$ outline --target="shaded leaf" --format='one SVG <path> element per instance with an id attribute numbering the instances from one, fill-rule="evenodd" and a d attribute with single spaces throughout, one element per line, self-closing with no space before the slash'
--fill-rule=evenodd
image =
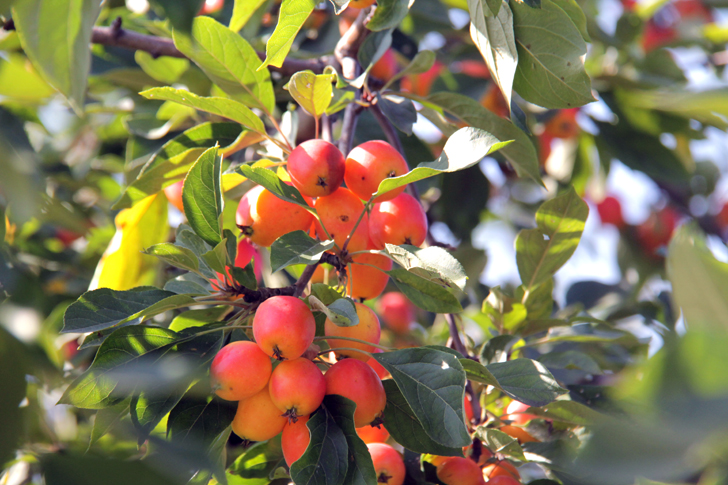
<path id="1" fill-rule="evenodd" d="M 169 243 L 161 243 L 146 249 L 144 253 L 153 255 L 173 266 L 190 271 L 196 272 L 199 268 L 199 264 L 197 256 L 189 249 Z"/>
<path id="2" fill-rule="evenodd" d="M 407 245 L 396 246 L 391 244 L 385 244 L 384 253 L 404 269 L 419 276 L 434 282 L 464 290 L 467 276 L 461 264 L 446 250 L 440 247 L 432 246 L 422 249 L 415 246 Z"/>
<path id="3" fill-rule="evenodd" d="M 314 0 L 283 0 L 279 13 L 278 22 L 274 31 L 268 40 L 266 47 L 266 58 L 261 67 L 271 65 L 276 67 L 280 67 L 287 56 L 290 49 L 297 34 L 315 7 L 317 2 Z"/>
<path id="4" fill-rule="evenodd" d="M 600 366 L 592 357 L 585 353 L 574 350 L 568 350 L 561 352 L 551 352 L 541 356 L 538 360 L 544 365 L 549 368 L 556 369 L 577 369 L 588 373 L 597 375 L 602 373 Z"/>
<path id="5" fill-rule="evenodd" d="M 493 453 L 499 453 L 517 460 L 523 461 L 527 461 L 517 439 L 510 436 L 504 432 L 494 429 L 486 428 L 481 426 L 476 429 L 476 434 Z"/>
<path id="6" fill-rule="evenodd" d="M 413 135 L 412 126 L 417 120 L 417 112 L 412 101 L 408 99 L 391 95 L 381 95 L 378 91 L 376 95 L 377 102 L 383 113 L 392 123 L 399 130 L 408 135 Z"/>
<path id="7" fill-rule="evenodd" d="M 501 363 L 493 363 L 486 366 L 492 375 L 496 378 L 499 388 L 510 397 L 531 406 L 543 406 L 552 402 L 559 396 L 567 392 L 556 381 L 548 370 L 539 362 L 524 358 L 521 358 Z"/>
<path id="8" fill-rule="evenodd" d="M 347 398 L 337 395 L 327 395 L 324 400 L 324 404 L 330 412 L 331 416 L 343 433 L 347 441 L 349 458 L 346 477 L 343 483 L 347 485 L 368 485 L 376 482 L 377 478 L 371 456 L 366 445 L 358 435 L 354 423 L 353 415 L 357 405 Z"/>
<path id="9" fill-rule="evenodd" d="M 488 369 L 488 368 L 473 360 L 463 358 L 459 360 L 466 373 L 468 380 L 500 388 L 500 385 L 495 377 Z"/>
<path id="10" fill-rule="evenodd" d="M 288 185 L 281 180 L 276 173 L 269 169 L 257 167 L 252 167 L 248 165 L 241 165 L 238 170 L 246 177 L 268 190 L 282 200 L 296 204 L 304 208 L 310 212 L 315 213 L 315 209 L 311 208 L 298 190 L 293 185 Z"/>
<path id="11" fill-rule="evenodd" d="M 177 444 L 201 444 L 209 446 L 214 442 L 218 435 L 224 431 L 231 423 L 235 415 L 237 406 L 233 403 L 225 401 L 211 393 L 209 382 L 204 380 L 196 384 L 188 390 L 184 397 L 171 411 L 167 423 L 167 433 L 169 438 Z"/>
<path id="12" fill-rule="evenodd" d="M 215 246 L 222 241 L 220 217 L 223 209 L 223 203 L 221 187 L 221 168 L 222 158 L 218 153 L 217 147 L 213 147 L 204 152 L 191 168 L 185 180 L 182 198 L 186 217 L 195 233 L 211 246 Z"/>
<path id="13" fill-rule="evenodd" d="M 394 82 L 408 75 L 422 74 L 431 69 L 435 62 L 436 58 L 436 54 L 430 50 L 420 50 L 404 69 L 397 72 L 392 78 L 388 79 L 385 85 L 380 91 L 384 91 Z"/>
<path id="14" fill-rule="evenodd" d="M 275 272 L 288 266 L 299 264 L 304 264 L 309 265 L 318 263 L 324 252 L 331 250 L 334 246 L 334 240 L 324 241 L 318 241 L 310 237 L 303 231 L 298 230 L 284 235 L 277 239 L 271 246 L 271 272 Z"/>
<path id="15" fill-rule="evenodd" d="M 354 303 L 351 299 L 345 297 L 336 299 L 328 305 L 323 304 L 319 299 L 311 294 L 309 301 L 312 310 L 323 312 L 327 317 L 331 321 L 338 326 L 346 327 L 358 325 L 359 320 Z"/>
<path id="16" fill-rule="evenodd" d="M 373 16 L 367 25 L 368 29 L 376 32 L 388 29 L 396 28 L 409 12 L 410 0 L 382 0 L 377 2 L 377 8 Z"/>
<path id="17" fill-rule="evenodd" d="M 428 280 L 409 272 L 402 268 L 396 268 L 386 272 L 392 279 L 401 292 L 405 294 L 415 305 L 427 311 L 438 313 L 456 313 L 462 311 L 462 306 L 456 297 L 445 288 Z"/>
<path id="18" fill-rule="evenodd" d="M 90 455 L 78 456 L 67 453 L 48 453 L 43 455 L 40 465 L 46 485 L 62 485 L 88 483 L 102 483 L 110 485 L 127 485 L 131 483 L 138 485 L 177 485 L 179 482 L 148 465 L 146 461 L 95 457 Z"/>

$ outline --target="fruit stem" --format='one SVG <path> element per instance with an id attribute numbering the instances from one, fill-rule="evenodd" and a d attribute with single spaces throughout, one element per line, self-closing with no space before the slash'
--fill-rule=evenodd
<path id="1" fill-rule="evenodd" d="M 350 341 L 365 344 L 386 351 L 390 351 L 397 350 L 391 348 L 376 344 L 363 340 L 351 337 L 337 336 L 318 336 L 313 339 L 316 340 L 325 340 L 329 339 Z M 327 351 L 322 351 L 321 355 L 331 351 L 334 349 L 328 349 Z"/>

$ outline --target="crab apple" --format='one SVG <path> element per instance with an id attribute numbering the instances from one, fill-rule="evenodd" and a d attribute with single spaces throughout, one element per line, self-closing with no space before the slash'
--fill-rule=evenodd
<path id="1" fill-rule="evenodd" d="M 425 241 L 428 230 L 428 224 L 426 215 L 419 201 L 407 193 L 401 193 L 393 199 L 375 204 L 369 218 L 369 230 L 372 242 L 379 249 L 384 249 L 385 244 L 399 245 L 404 244 L 419 246 Z"/>
<path id="2" fill-rule="evenodd" d="M 623 228 L 626 225 L 622 215 L 621 205 L 618 199 L 612 196 L 608 196 L 601 201 L 597 206 L 597 210 L 599 214 L 602 224 L 609 224 L 613 225 L 619 229 Z"/>
<path id="3" fill-rule="evenodd" d="M 486 90 L 480 100 L 480 104 L 487 109 L 501 117 L 509 117 L 510 113 L 509 107 L 499 88 L 495 83 L 491 83 Z"/>
<path id="4" fill-rule="evenodd" d="M 490 479 L 487 483 L 491 485 L 520 485 L 521 482 L 512 477 L 508 476 L 501 475 Z"/>
<path id="5" fill-rule="evenodd" d="M 246 341 L 237 341 L 224 346 L 216 355 L 211 364 L 210 374 L 212 386 L 218 396 L 229 401 L 241 401 L 259 392 L 266 387 L 272 372 L 272 365 L 270 359 L 254 342 Z"/>
<path id="6" fill-rule="evenodd" d="M 409 75 L 402 79 L 401 84 L 402 90 L 410 92 L 419 96 L 425 97 L 430 93 L 432 86 L 443 70 L 445 66 L 437 60 L 429 70 L 421 74 L 413 75 Z"/>
<path id="7" fill-rule="evenodd" d="M 337 189 L 343 181 L 344 176 L 345 162 L 344 156 L 336 146 L 326 140 L 314 139 L 303 142 L 294 149 L 289 156 L 287 165 L 292 184 L 303 194 L 312 197 L 321 197 L 329 195 Z"/>
<path id="8" fill-rule="evenodd" d="M 248 191 L 241 199 L 236 214 L 236 223 L 241 229 L 244 235 L 249 237 L 251 241 L 261 246 L 268 247 L 282 235 L 298 230 L 306 231 L 310 228 L 313 221 L 313 216 L 300 206 L 280 199 L 260 185 Z"/>
<path id="9" fill-rule="evenodd" d="M 500 461 L 497 463 L 486 465 L 483 469 L 483 477 L 489 480 L 499 476 L 507 476 L 516 479 L 520 479 L 520 474 L 514 465 L 506 461 Z"/>
<path id="10" fill-rule="evenodd" d="M 346 327 L 337 325 L 328 318 L 325 321 L 325 335 L 328 337 L 343 337 L 354 338 L 375 344 L 379 344 L 381 331 L 379 320 L 373 310 L 361 303 L 355 302 L 356 312 L 360 322 L 356 325 Z M 374 351 L 375 347 L 363 343 L 345 340 L 340 340 L 329 338 L 328 342 L 332 349 L 339 347 L 346 347 L 360 350 L 370 353 Z M 366 363 L 371 358 L 368 354 L 352 350 L 334 350 L 338 358 L 347 357 L 353 358 Z"/>
<path id="11" fill-rule="evenodd" d="M 679 31 L 672 25 L 663 26 L 656 23 L 654 19 L 650 19 L 644 27 L 642 39 L 642 47 L 645 52 L 649 52 L 672 43 L 676 41 L 679 37 Z"/>
<path id="12" fill-rule="evenodd" d="M 246 239 L 241 239 L 238 244 L 236 252 L 236 257 L 234 266 L 240 268 L 244 268 L 252 261 L 254 261 L 253 266 L 256 279 L 261 279 L 262 275 L 262 262 L 258 252 L 251 242 Z M 216 288 L 221 289 L 225 280 L 221 273 L 216 272 L 217 280 L 211 282 Z M 232 276 L 229 270 L 226 269 L 228 279 L 232 281 Z"/>
<path id="13" fill-rule="evenodd" d="M 314 205 L 323 225 L 338 247 L 342 248 L 348 237 L 351 233 L 364 209 L 364 205 L 357 195 L 345 187 L 340 187 L 330 195 L 316 199 Z M 346 249 L 351 252 L 363 250 L 367 247 L 369 240 L 368 218 L 366 213 L 354 232 Z M 315 221 L 316 234 L 322 241 L 328 239 L 322 225 Z"/>
<path id="14" fill-rule="evenodd" d="M 376 0 L 351 0 L 348 5 L 349 5 L 349 9 L 350 8 L 360 9 L 368 7 L 374 4 Z"/>
<path id="15" fill-rule="evenodd" d="M 380 314 L 385 325 L 394 332 L 398 334 L 404 334 L 409 331 L 411 324 L 415 317 L 414 309 L 411 303 L 404 294 L 397 292 L 388 292 L 379 298 L 376 305 L 377 311 Z"/>
<path id="16" fill-rule="evenodd" d="M 339 30 L 341 37 L 347 32 L 354 22 L 358 16 L 361 10 L 357 8 L 353 8 L 350 3 L 348 8 L 343 11 L 339 16 Z"/>
<path id="17" fill-rule="evenodd" d="M 485 483 L 479 466 L 474 461 L 467 458 L 459 457 L 451 457 L 440 464 L 437 468 L 437 478 L 446 485 L 479 485 Z"/>
<path id="18" fill-rule="evenodd" d="M 163 189 L 165 195 L 168 201 L 181 212 L 185 213 L 184 212 L 182 197 L 183 188 L 184 180 L 181 180 L 168 186 Z"/>
<path id="19" fill-rule="evenodd" d="M 534 442 L 538 442 L 539 440 L 535 438 L 529 433 L 524 429 L 520 427 L 508 425 L 500 426 L 500 431 L 501 431 L 516 439 L 521 443 Z"/>
<path id="20" fill-rule="evenodd" d="M 567 139 L 576 137 L 580 131 L 579 125 L 576 121 L 576 117 L 579 111 L 578 107 L 569 109 L 562 109 L 558 111 L 556 115 L 546 122 L 544 129 L 544 133 L 554 138 Z"/>
<path id="21" fill-rule="evenodd" d="M 402 456 L 392 447 L 384 443 L 368 443 L 367 447 L 371 456 L 377 478 L 377 484 L 394 485 L 402 485 L 406 474 L 406 470 Z"/>
<path id="22" fill-rule="evenodd" d="M 636 227 L 636 237 L 638 241 L 647 254 L 651 256 L 657 256 L 656 251 L 669 243 L 673 232 L 679 223 L 680 215 L 676 210 L 668 206 L 658 212 L 652 213 L 646 221 Z"/>
<path id="23" fill-rule="evenodd" d="M 381 380 L 370 366 L 365 363 L 355 359 L 345 359 L 338 362 L 328 369 L 325 375 L 326 385 L 326 394 L 337 394 L 356 402 L 356 409 L 354 413 L 354 421 L 357 428 L 371 424 L 383 411 L 386 404 L 386 395 Z"/>
<path id="24" fill-rule="evenodd" d="M 539 148 L 538 152 L 539 156 L 539 162 L 541 166 L 544 166 L 550 155 L 552 150 L 551 145 L 554 138 L 550 134 L 542 133 L 538 138 L 538 144 Z"/>
<path id="25" fill-rule="evenodd" d="M 370 75 L 381 80 L 388 80 L 397 74 L 397 61 L 393 49 L 389 48 L 382 56 L 372 67 L 370 71 Z"/>
<path id="26" fill-rule="evenodd" d="M 310 442 L 310 432 L 306 424 L 309 418 L 308 416 L 302 416 L 295 422 L 290 422 L 286 424 L 282 432 L 281 441 L 282 450 L 284 457 L 286 463 L 289 467 L 303 455 Z"/>
<path id="27" fill-rule="evenodd" d="M 263 352 L 279 360 L 295 359 L 301 356 L 313 342 L 315 336 L 316 326 L 313 314 L 303 301 L 291 296 L 277 295 L 266 300 L 258 306 L 253 321 L 253 334 L 256 342 Z"/>
<path id="28" fill-rule="evenodd" d="M 490 72 L 486 64 L 481 60 L 466 59 L 464 60 L 458 61 L 453 64 L 453 70 L 471 77 L 479 78 L 487 80 L 491 78 Z"/>
<path id="29" fill-rule="evenodd" d="M 329 284 L 330 281 L 333 284 L 336 280 L 337 276 L 334 267 L 325 263 L 323 263 L 318 265 L 311 278 L 311 283 L 322 283 Z"/>
<path id="30" fill-rule="evenodd" d="M 380 379 L 384 379 L 390 376 L 388 371 L 374 358 L 370 358 L 367 363 L 375 372 Z M 377 348 L 373 350 L 373 353 L 383 353 L 382 349 Z"/>
<path id="31" fill-rule="evenodd" d="M 383 443 L 390 437 L 389 432 L 385 429 L 383 425 L 377 426 L 365 426 L 360 428 L 356 428 L 357 435 L 367 444 L 372 443 Z"/>
<path id="32" fill-rule="evenodd" d="M 327 390 L 325 378 L 320 369 L 310 360 L 302 358 L 279 363 L 273 371 L 270 378 L 269 388 L 272 400 L 278 408 L 287 417 L 294 422 L 301 416 L 309 415 L 321 405 Z"/>
<path id="33" fill-rule="evenodd" d="M 506 416 L 503 417 L 509 420 L 516 424 L 521 425 L 526 425 L 530 420 L 539 418 L 538 416 L 531 414 L 526 414 L 525 411 L 529 409 L 530 406 L 524 403 L 514 400 L 506 407 Z"/>
<path id="34" fill-rule="evenodd" d="M 365 142 L 351 150 L 345 161 L 346 166 L 344 178 L 347 187 L 361 199 L 368 201 L 377 190 L 381 181 L 385 179 L 402 175 L 408 172 L 408 165 L 400 153 L 388 143 L 380 140 L 373 140 Z M 404 191 L 404 185 L 380 196 L 375 200 L 379 202 L 392 199 Z"/>
<path id="35" fill-rule="evenodd" d="M 716 214 L 715 218 L 718 225 L 721 229 L 725 230 L 728 226 L 728 202 L 721 207 L 720 211 Z"/>
<path id="36" fill-rule="evenodd" d="M 205 0 L 205 1 L 198 14 L 199 15 L 205 15 L 218 12 L 223 8 L 224 4 L 224 0 Z"/>
<path id="37" fill-rule="evenodd" d="M 269 390 L 267 387 L 256 394 L 240 402 L 234 419 L 232 423 L 232 429 L 241 439 L 249 441 L 264 441 L 272 438 L 282 431 L 287 422 L 286 417 L 281 415 L 280 409 L 276 407 L 271 398 Z"/>
<path id="38" fill-rule="evenodd" d="M 389 280 L 389 275 L 383 271 L 390 271 L 393 265 L 392 260 L 385 256 L 378 254 L 365 253 L 353 256 L 353 262 L 350 268 L 349 276 L 347 284 L 347 291 L 348 295 L 355 299 L 364 300 L 375 298 L 383 292 Z M 371 244 L 370 249 L 375 249 Z"/>
<path id="39" fill-rule="evenodd" d="M 472 399 L 470 395 L 466 393 L 464 399 L 464 412 L 466 420 L 466 424 L 471 423 L 474 418 L 474 415 L 472 403 Z"/>

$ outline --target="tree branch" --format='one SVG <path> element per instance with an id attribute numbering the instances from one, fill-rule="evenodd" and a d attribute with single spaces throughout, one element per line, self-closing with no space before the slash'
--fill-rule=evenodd
<path id="1" fill-rule="evenodd" d="M 361 10 L 361 11 L 356 19 L 338 42 L 334 50 L 334 55 L 336 59 L 341 66 L 341 71 L 344 77 L 350 80 L 356 78 L 359 74 L 359 65 L 357 57 L 359 48 L 369 32 L 365 26 L 376 7 L 369 7 Z"/>
<path id="2" fill-rule="evenodd" d="M 369 109 L 382 129 L 389 143 L 399 151 L 402 156 L 404 156 L 404 150 L 398 135 L 396 129 L 382 111 L 378 104 L 370 104 Z"/>
<path id="3" fill-rule="evenodd" d="M 345 110 L 341 133 L 339 140 L 339 149 L 344 155 L 346 157 L 352 148 L 358 117 L 364 108 L 360 105 L 352 101 Z M 357 99 L 359 95 L 357 91 L 356 95 Z"/>

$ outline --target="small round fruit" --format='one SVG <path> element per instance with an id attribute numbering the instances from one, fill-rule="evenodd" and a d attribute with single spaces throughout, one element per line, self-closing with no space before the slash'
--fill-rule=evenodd
<path id="1" fill-rule="evenodd" d="M 253 334 L 256 342 L 263 352 L 279 360 L 299 358 L 313 342 L 315 336 L 316 326 L 313 315 L 310 310 L 302 300 L 291 296 L 275 296 L 266 300 L 258 306 L 253 321 Z"/>
<path id="2" fill-rule="evenodd" d="M 324 376 L 326 381 L 326 394 L 337 394 L 356 402 L 356 409 L 354 413 L 354 423 L 357 428 L 371 424 L 383 411 L 386 404 L 386 395 L 381 381 L 372 368 L 365 363 L 355 359 L 344 359 L 331 366 Z"/>
<path id="3" fill-rule="evenodd" d="M 250 241 L 244 238 L 239 241 L 237 248 L 234 266 L 243 269 L 252 261 L 254 261 L 253 266 L 256 279 L 261 279 L 262 275 L 262 262 L 259 254 L 257 250 Z M 216 271 L 217 280 L 210 281 L 216 288 L 221 289 L 224 287 L 224 279 L 222 274 Z M 228 281 L 232 282 L 233 278 L 230 271 L 226 270 Z"/>
<path id="4" fill-rule="evenodd" d="M 579 109 L 577 108 L 573 108 L 569 109 L 560 109 L 545 125 L 543 132 L 555 138 L 568 139 L 576 137 L 580 133 L 580 128 L 576 120 Z"/>
<path id="5" fill-rule="evenodd" d="M 212 362 L 210 372 L 212 386 L 216 394 L 223 399 L 231 401 L 240 401 L 246 399 L 262 390 L 266 387 L 272 371 L 272 365 L 270 359 L 255 343 L 248 341 L 237 341 L 224 346 L 216 355 Z"/>
<path id="6" fill-rule="evenodd" d="M 379 298 L 376 307 L 385 325 L 394 332 L 398 334 L 404 334 L 408 332 L 412 322 L 415 318 L 414 309 L 411 303 L 406 296 L 399 292 L 388 292 Z"/>
<path id="7" fill-rule="evenodd" d="M 402 456 L 391 446 L 384 443 L 368 443 L 367 447 L 371 455 L 377 479 L 377 484 L 396 485 L 402 485 L 405 479 L 406 471 Z"/>
<path id="8" fill-rule="evenodd" d="M 326 382 L 320 369 L 310 360 L 303 358 L 292 360 L 279 363 L 273 371 L 270 378 L 269 388 L 272 401 L 285 416 L 294 422 L 301 416 L 309 415 L 320 406 L 326 393 Z"/>
<path id="9" fill-rule="evenodd" d="M 440 464 L 437 468 L 437 476 L 440 481 L 447 485 L 479 485 L 485 483 L 480 468 L 473 460 L 461 457 L 451 457 Z"/>
<path id="10" fill-rule="evenodd" d="M 483 468 L 483 477 L 489 480 L 499 476 L 507 476 L 516 479 L 520 479 L 520 474 L 514 465 L 506 461 L 498 461 L 500 462 L 488 465 Z"/>
<path id="11" fill-rule="evenodd" d="M 330 195 L 340 186 L 344 179 L 345 161 L 344 157 L 340 150 L 333 144 L 324 140 L 314 139 L 303 142 L 294 149 L 289 156 L 287 167 L 293 184 L 302 194 L 312 197 L 321 197 Z"/>
<path id="12" fill-rule="evenodd" d="M 602 224 L 609 224 L 613 225 L 619 229 L 623 228 L 625 224 L 622 214 L 621 204 L 620 204 L 619 200 L 612 196 L 608 196 L 601 202 L 597 206 L 597 210 L 599 214 Z"/>
<path id="13" fill-rule="evenodd" d="M 223 8 L 224 4 L 224 0 L 205 0 L 205 1 L 198 15 L 205 15 L 217 12 Z"/>
<path id="14" fill-rule="evenodd" d="M 400 245 L 404 244 L 419 246 L 425 241 L 428 230 L 427 218 L 421 205 L 417 199 L 406 193 L 403 193 L 391 200 L 375 204 L 370 214 L 369 221 L 369 230 L 372 243 L 379 249 L 384 249 L 386 244 Z"/>
<path id="15" fill-rule="evenodd" d="M 358 325 L 346 327 L 338 326 L 329 319 L 325 319 L 325 335 L 328 337 L 342 337 L 355 338 L 376 344 L 379 344 L 381 331 L 379 320 L 373 310 L 359 302 L 355 302 L 355 307 L 359 321 Z M 328 338 L 327 340 L 331 348 L 344 347 L 358 349 L 370 353 L 374 351 L 375 347 L 358 342 Z M 351 350 L 341 350 L 336 352 L 337 358 L 348 357 L 365 362 L 369 361 L 370 357 L 368 354 Z"/>
<path id="16" fill-rule="evenodd" d="M 466 420 L 466 424 L 471 423 L 474 417 L 471 395 L 466 393 L 464 400 L 464 412 Z"/>
<path id="17" fill-rule="evenodd" d="M 375 443 L 384 443 L 390 436 L 388 431 L 380 424 L 379 427 L 375 426 L 366 426 L 356 429 L 357 434 L 366 444 Z"/>
<path id="18" fill-rule="evenodd" d="M 287 422 L 286 417 L 282 416 L 280 411 L 271 400 L 268 387 L 263 390 L 252 396 L 240 402 L 234 419 L 232 423 L 232 429 L 238 436 L 244 440 L 251 441 L 264 441 L 272 438 L 282 431 Z"/>
<path id="19" fill-rule="evenodd" d="M 347 188 L 341 187 L 328 196 L 318 198 L 314 204 L 322 223 L 339 248 L 343 248 L 344 244 L 351 233 L 365 208 L 359 197 Z M 349 252 L 364 250 L 369 242 L 368 216 L 364 215 L 351 238 L 347 248 Z M 316 233 L 322 241 L 328 238 L 321 225 L 315 220 Z"/>
<path id="20" fill-rule="evenodd" d="M 347 285 L 347 292 L 353 299 L 364 300 L 375 298 L 383 292 L 389 280 L 389 275 L 383 271 L 390 271 L 393 265 L 392 260 L 385 256 L 378 254 L 363 253 L 353 256 L 353 262 L 350 267 L 349 275 Z M 373 244 L 369 249 L 374 249 Z"/>
<path id="21" fill-rule="evenodd" d="M 656 252 L 663 246 L 668 244 L 675 229 L 678 225 L 680 220 L 680 214 L 669 205 L 658 212 L 652 213 L 649 218 L 635 229 L 637 239 L 647 254 L 653 257 L 660 257 Z"/>
<path id="22" fill-rule="evenodd" d="M 487 483 L 491 485 L 521 485 L 521 482 L 509 476 L 500 475 L 502 476 L 497 476 L 490 479 Z"/>
<path id="23" fill-rule="evenodd" d="M 529 409 L 530 406 L 524 403 L 514 400 L 507 406 L 506 411 L 507 414 L 504 418 L 509 420 L 516 424 L 521 425 L 526 425 L 530 420 L 539 418 L 538 416 L 531 414 L 526 414 L 525 411 Z"/>
<path id="24" fill-rule="evenodd" d="M 163 189 L 165 195 L 170 203 L 180 211 L 184 213 L 184 208 L 182 199 L 182 195 L 184 180 L 181 180 L 168 186 Z"/>
<path id="25" fill-rule="evenodd" d="M 393 77 L 397 74 L 397 61 L 392 48 L 389 48 L 382 56 L 372 67 L 370 71 L 370 75 L 381 80 L 387 80 Z"/>
<path id="26" fill-rule="evenodd" d="M 308 231 L 313 221 L 313 215 L 298 205 L 282 200 L 261 186 L 257 186 L 249 191 L 241 199 L 236 214 L 236 222 L 245 236 L 249 237 L 251 241 L 261 246 L 267 247 L 284 234 L 298 230 Z"/>
<path id="27" fill-rule="evenodd" d="M 281 440 L 282 451 L 286 463 L 289 467 L 303 455 L 310 442 L 310 432 L 306 424 L 309 418 L 308 416 L 302 416 L 295 422 L 290 422 L 286 424 L 283 430 Z"/>
<path id="28" fill-rule="evenodd" d="M 534 437 L 524 429 L 516 426 L 505 425 L 500 427 L 500 431 L 501 431 L 516 439 L 521 443 L 534 442 L 540 441 Z"/>
<path id="29" fill-rule="evenodd" d="M 370 358 L 367 363 L 375 372 L 380 379 L 384 379 L 390 376 L 389 372 L 374 358 Z M 383 353 L 383 349 L 376 348 L 372 353 Z"/>
<path id="30" fill-rule="evenodd" d="M 360 9 L 368 7 L 374 4 L 376 0 L 352 0 L 348 3 L 349 8 L 353 8 Z"/>
<path id="31" fill-rule="evenodd" d="M 408 172 L 408 164 L 397 150 L 386 142 L 379 140 L 372 140 L 355 147 L 348 155 L 345 162 L 346 166 L 344 179 L 348 188 L 363 200 L 368 200 L 376 192 L 381 181 L 385 179 L 402 175 Z M 403 192 L 405 187 L 403 186 L 379 196 L 376 200 L 380 202 L 392 199 Z"/>
<path id="32" fill-rule="evenodd" d="M 445 67 L 442 63 L 436 61 L 430 69 L 423 73 L 415 75 L 408 75 L 401 80 L 401 89 L 423 97 L 427 96 L 430 92 L 433 85 Z"/>

